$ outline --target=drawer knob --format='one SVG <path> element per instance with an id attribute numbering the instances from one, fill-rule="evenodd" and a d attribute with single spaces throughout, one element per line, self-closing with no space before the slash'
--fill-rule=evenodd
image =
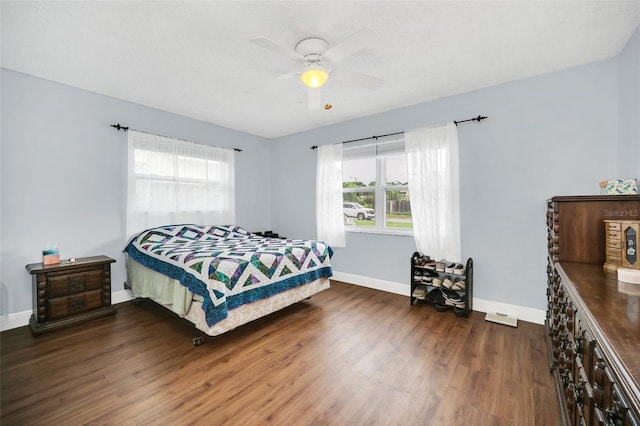
<path id="1" fill-rule="evenodd" d="M 70 277 L 70 285 L 71 289 L 76 291 L 79 290 L 84 290 L 85 284 L 84 276 L 72 276 L 74 277 Z"/>
<path id="2" fill-rule="evenodd" d="M 71 304 L 71 308 L 75 310 L 80 309 L 84 307 L 84 303 L 83 298 L 73 298 Z"/>

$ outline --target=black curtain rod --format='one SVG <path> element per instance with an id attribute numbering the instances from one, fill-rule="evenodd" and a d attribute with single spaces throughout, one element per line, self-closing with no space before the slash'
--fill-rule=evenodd
<path id="1" fill-rule="evenodd" d="M 114 128 L 118 131 L 122 130 L 126 133 L 129 129 L 129 127 L 123 126 L 121 126 L 118 122 L 117 124 L 113 125 L 115 124 L 109 125 Z M 140 133 L 145 133 L 157 136 L 167 137 L 165 136 L 147 132 L 142 132 Z M 233 148 L 234 151 L 238 152 L 242 152 L 244 150 L 237 148 Z M 192 142 L 190 141 L 182 140 L 186 142 Z M 176 138 L 171 138 L 174 139 L 178 139 Z M 179 139 L 177 140 L 181 140 L 183 139 Z M 197 142 L 193 142 L 191 143 L 195 143 Z"/>
<path id="2" fill-rule="evenodd" d="M 383 138 L 383 137 L 399 135 L 405 132 L 396 132 L 382 135 L 379 135 L 363 138 L 351 140 L 341 142 L 342 144 L 346 144 L 365 140 Z M 460 123 L 470 122 L 471 121 L 475 121 L 479 122 L 482 120 L 487 119 L 487 117 L 479 115 L 478 117 L 457 121 L 453 121 L 456 126 Z M 310 148 L 313 150 L 317 149 L 319 146 L 315 145 Z"/>

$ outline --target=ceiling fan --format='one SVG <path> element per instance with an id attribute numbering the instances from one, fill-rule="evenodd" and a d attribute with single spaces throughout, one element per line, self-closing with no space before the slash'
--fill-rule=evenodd
<path id="1" fill-rule="evenodd" d="M 379 88 L 385 83 L 382 79 L 366 74 L 340 67 L 333 67 L 342 59 L 368 46 L 375 44 L 378 40 L 377 34 L 368 28 L 363 28 L 338 44 L 332 47 L 323 39 L 315 37 L 306 38 L 297 43 L 294 51 L 264 36 L 249 39 L 252 43 L 285 56 L 292 60 L 302 64 L 302 69 L 276 77 L 271 83 L 283 82 L 297 76 L 308 88 L 308 105 L 310 110 L 321 108 L 320 89 L 330 77 L 374 90 Z M 251 93 L 258 91 L 261 87 L 257 87 L 247 92 Z"/>

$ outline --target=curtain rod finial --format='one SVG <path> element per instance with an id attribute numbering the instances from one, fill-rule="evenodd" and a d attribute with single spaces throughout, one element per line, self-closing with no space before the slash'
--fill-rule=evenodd
<path id="1" fill-rule="evenodd" d="M 118 123 L 115 125 L 109 125 L 112 127 L 118 130 L 118 131 L 122 130 L 126 132 L 128 131 L 129 127 L 122 126 Z"/>

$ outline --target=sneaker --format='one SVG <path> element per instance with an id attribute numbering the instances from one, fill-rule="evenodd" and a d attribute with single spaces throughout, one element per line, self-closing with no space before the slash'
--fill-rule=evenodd
<path id="1" fill-rule="evenodd" d="M 436 271 L 441 272 L 445 272 L 445 270 L 446 264 L 442 261 L 438 262 L 436 262 L 435 267 Z"/>
<path id="2" fill-rule="evenodd" d="M 453 270 L 453 274 L 459 275 L 463 275 L 465 274 L 464 265 L 460 264 L 456 264 Z"/>
<path id="3" fill-rule="evenodd" d="M 423 275 L 421 271 L 414 271 L 414 281 L 419 282 L 417 281 L 422 281 L 422 275 Z"/>
<path id="4" fill-rule="evenodd" d="M 436 303 L 435 305 L 435 309 L 439 312 L 443 312 L 448 310 L 452 308 L 453 307 L 445 304 L 440 304 Z"/>
<path id="5" fill-rule="evenodd" d="M 456 291 L 444 288 L 441 288 L 441 292 L 446 304 L 451 306 L 455 306 L 464 308 L 465 304 L 464 300 L 460 297 Z"/>
<path id="6" fill-rule="evenodd" d="M 455 263 L 448 263 L 445 265 L 445 269 L 444 272 L 446 273 L 450 273 L 450 274 L 454 272 L 454 269 L 456 265 Z"/>
<path id="7" fill-rule="evenodd" d="M 432 284 L 433 286 L 438 288 L 442 286 L 442 279 L 439 277 L 434 277 L 432 280 Z"/>
<path id="8" fill-rule="evenodd" d="M 426 299 L 435 304 L 439 304 L 444 305 L 445 301 L 441 291 L 437 288 L 433 289 L 427 294 Z"/>
<path id="9" fill-rule="evenodd" d="M 417 299 L 421 299 L 424 300 L 426 295 L 426 289 L 424 286 L 420 285 L 415 288 L 412 294 L 413 297 Z"/>
<path id="10" fill-rule="evenodd" d="M 459 307 L 455 306 L 454 305 L 453 310 L 456 316 L 462 317 L 466 317 L 466 309 L 463 307 Z"/>

